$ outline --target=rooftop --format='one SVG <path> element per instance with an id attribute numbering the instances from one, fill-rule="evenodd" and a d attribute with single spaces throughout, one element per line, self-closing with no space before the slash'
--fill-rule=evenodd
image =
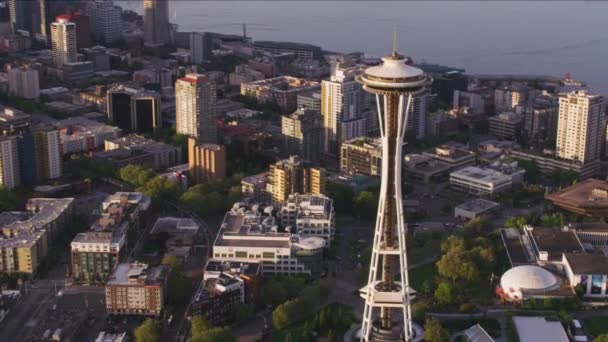
<path id="1" fill-rule="evenodd" d="M 308 195 L 294 194 L 289 196 L 288 200 L 286 202 L 282 207 L 282 211 L 289 210 L 298 210 L 297 219 L 331 219 L 334 214 L 333 207 L 333 200 L 330 198 L 323 195 Z"/>
<path id="2" fill-rule="evenodd" d="M 493 121 L 499 121 L 507 123 L 511 123 L 515 124 L 520 122 L 522 121 L 522 117 L 518 114 L 513 112 L 505 112 L 492 117 L 488 118 L 488 120 Z"/>
<path id="3" fill-rule="evenodd" d="M 274 213 L 274 209 L 271 205 L 263 208 L 256 204 L 250 206 L 237 202 L 230 211 L 227 212 L 222 223 L 214 245 L 219 246 L 265 247 L 288 248 L 290 245 L 290 233 L 278 232 L 278 223 L 276 218 L 270 214 Z"/>
<path id="4" fill-rule="evenodd" d="M 561 202 L 574 206 L 591 208 L 598 207 L 608 207 L 608 181 L 601 180 L 597 179 L 589 178 L 576 183 L 576 184 L 561 190 L 552 193 L 546 196 L 547 199 L 551 201 L 560 203 Z"/>
<path id="5" fill-rule="evenodd" d="M 569 340 L 560 321 L 557 320 L 553 321 L 543 317 L 533 317 L 513 316 L 513 320 L 520 342 L 536 342 L 540 341 L 563 342 L 568 342 Z"/>
<path id="6" fill-rule="evenodd" d="M 479 214 L 499 206 L 499 203 L 494 202 L 479 198 L 477 198 L 464 203 L 456 207 L 458 209 L 464 210 L 478 214 Z"/>
<path id="7" fill-rule="evenodd" d="M 608 275 L 608 256 L 601 254 L 581 254 L 565 253 L 564 255 L 574 274 L 585 275 Z"/>
<path id="8" fill-rule="evenodd" d="M 260 262 L 251 262 L 229 261 L 222 261 L 215 259 L 209 259 L 206 264 L 204 270 L 205 273 L 214 272 L 230 272 L 236 274 L 242 274 L 246 275 L 255 276 L 259 275 L 261 268 Z"/>
<path id="9" fill-rule="evenodd" d="M 451 178 L 453 176 L 461 178 L 465 178 L 479 182 L 489 183 L 493 183 L 501 181 L 508 179 L 508 175 L 496 170 L 486 168 L 482 168 L 474 166 L 468 166 L 457 170 L 450 173 Z"/>
<path id="10" fill-rule="evenodd" d="M 518 229 L 501 229 L 500 231 L 501 237 L 507 253 L 510 262 L 512 267 L 519 265 L 528 264 L 530 260 L 529 259 L 522 237 Z"/>
<path id="11" fill-rule="evenodd" d="M 419 154 L 407 154 L 405 157 L 405 164 L 406 168 L 418 170 L 422 172 L 437 172 L 446 171 L 450 169 L 450 165 L 441 161 L 435 159 L 427 155 Z"/>
<path id="12" fill-rule="evenodd" d="M 304 89 L 308 89 L 317 88 L 320 86 L 318 82 L 306 80 L 306 79 L 289 76 L 280 76 L 278 77 L 245 83 L 242 84 L 251 87 L 264 87 L 271 88 L 273 92 L 280 92 L 299 91 Z"/>
<path id="13" fill-rule="evenodd" d="M 162 217 L 157 220 L 149 234 L 158 234 L 162 232 L 172 233 L 189 232 L 193 233 L 197 233 L 200 227 L 193 219 L 189 218 Z"/>
<path id="14" fill-rule="evenodd" d="M 242 184 L 259 185 L 265 184 L 268 176 L 268 172 L 263 172 L 258 174 L 242 178 L 241 182 Z"/>
<path id="15" fill-rule="evenodd" d="M 562 253 L 584 253 L 584 249 L 574 231 L 568 230 L 563 230 L 554 228 L 534 227 L 526 226 L 524 229 L 532 239 L 532 243 L 536 246 L 539 253 L 548 252 L 548 261 L 558 261 L 562 259 Z"/>
<path id="16" fill-rule="evenodd" d="M 110 276 L 106 284 L 106 285 L 121 286 L 144 285 L 148 286 L 153 285 L 161 285 L 161 279 L 165 272 L 166 266 L 164 265 L 153 267 L 149 267 L 148 264 L 138 263 L 119 263 Z"/>

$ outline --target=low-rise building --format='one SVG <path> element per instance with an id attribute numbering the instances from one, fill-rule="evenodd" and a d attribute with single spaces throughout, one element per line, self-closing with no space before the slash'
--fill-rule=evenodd
<path id="1" fill-rule="evenodd" d="M 302 237 L 318 237 L 323 238 L 329 247 L 335 236 L 335 214 L 333 204 L 333 200 L 323 195 L 307 195 L 295 194 L 289 196 L 288 200 L 281 206 L 280 213 L 281 225 L 285 227 L 289 231 Z"/>
<path id="2" fill-rule="evenodd" d="M 560 263 L 564 253 L 570 254 L 571 253 L 583 254 L 585 251 L 581 242 L 574 231 L 566 229 L 524 226 L 524 239 L 532 250 L 534 261 L 539 264 Z"/>
<path id="3" fill-rule="evenodd" d="M 520 115 L 516 113 L 510 112 L 505 112 L 492 117 L 488 118 L 489 126 L 489 133 L 497 137 L 505 139 L 515 140 L 521 135 L 522 123 L 522 119 Z"/>
<path id="4" fill-rule="evenodd" d="M 169 271 L 167 265 L 162 265 L 154 267 L 150 267 L 146 264 L 136 263 L 122 263 L 117 265 L 111 274 L 105 286 L 105 299 L 107 312 L 116 315 L 133 315 L 152 316 L 156 317 L 160 316 L 164 307 L 167 280 Z"/>
<path id="5" fill-rule="evenodd" d="M 194 296 L 191 308 L 193 315 L 205 315 L 207 320 L 211 325 L 222 325 L 230 323 L 234 318 L 235 309 L 238 304 L 244 302 L 245 298 L 245 287 L 243 279 L 237 275 L 226 272 L 221 272 L 217 277 L 209 278 L 202 281 L 200 286 Z"/>
<path id="6" fill-rule="evenodd" d="M 200 227 L 193 219 L 189 218 L 163 217 L 158 219 L 150 231 L 150 235 L 154 237 L 164 234 L 167 238 L 164 242 L 166 250 L 165 254 L 175 256 L 185 262 L 192 255 L 199 244 L 201 239 L 201 234 Z"/>
<path id="7" fill-rule="evenodd" d="M 576 161 L 561 159 L 556 157 L 555 151 L 549 150 L 544 150 L 540 152 L 532 150 L 525 150 L 515 150 L 511 151 L 511 155 L 513 158 L 531 161 L 535 162 L 542 173 L 547 175 L 556 170 L 576 172 L 581 180 L 589 178 L 599 174 L 600 170 L 600 159 L 590 161 L 585 163 Z"/>
<path id="8" fill-rule="evenodd" d="M 458 219 L 465 220 L 471 220 L 483 216 L 487 215 L 494 211 L 499 207 L 498 203 L 486 200 L 479 198 L 477 198 L 464 203 L 454 208 L 454 217 Z"/>
<path id="9" fill-rule="evenodd" d="M 567 335 L 560 321 L 558 320 L 550 320 L 544 317 L 533 317 L 515 316 L 512 318 L 517 334 L 519 342 L 536 342 L 541 341 L 564 342 L 568 342 L 569 340 Z"/>
<path id="10" fill-rule="evenodd" d="M 421 181 L 428 183 L 435 181 L 440 181 L 449 177 L 447 177 L 451 168 L 448 164 L 437 160 L 427 155 L 415 154 L 409 154 L 405 156 L 405 173 L 408 177 L 410 179 L 414 181 Z"/>
<path id="11" fill-rule="evenodd" d="M 127 160 L 131 157 L 135 157 L 141 160 L 149 160 L 146 166 L 150 167 L 156 170 L 164 169 L 181 164 L 182 156 L 181 148 L 146 138 L 139 135 L 131 134 L 123 137 L 111 140 L 105 140 L 105 152 L 111 152 L 117 150 L 125 154 Z M 112 153 L 108 154 L 98 153 L 96 157 L 102 159 L 106 156 L 112 156 Z M 128 164 L 128 162 L 116 160 L 119 164 L 124 165 Z"/>
<path id="12" fill-rule="evenodd" d="M 463 167 L 475 164 L 475 153 L 471 151 L 465 149 L 447 145 L 441 145 L 436 147 L 433 151 L 427 152 L 423 152 L 423 154 L 432 158 L 450 165 L 451 170 L 456 170 Z"/>
<path id="13" fill-rule="evenodd" d="M 373 139 L 364 137 L 362 138 L 356 138 L 342 143 L 340 157 L 340 171 L 345 174 L 349 175 L 360 174 L 368 176 L 380 176 L 382 161 L 382 155 L 381 142 L 379 138 Z"/>
<path id="14" fill-rule="evenodd" d="M 262 263 L 262 274 L 288 275 L 297 274 L 310 274 L 315 276 L 320 274 L 322 265 L 323 251 L 326 245 L 322 238 L 314 237 L 303 238 L 285 231 L 279 231 L 279 225 L 278 218 L 273 215 L 274 207 L 262 208 L 258 205 L 247 206 L 236 202 L 233 208 L 225 216 L 213 246 L 213 257 L 221 261 L 242 261 L 246 262 L 257 261 Z"/>
<path id="15" fill-rule="evenodd" d="M 608 257 L 602 254 L 584 254 L 564 253 L 562 259 L 562 263 L 571 286 L 575 287 L 580 285 L 584 292 L 584 296 L 592 298 L 604 298 L 608 297 Z"/>
<path id="16" fill-rule="evenodd" d="M 509 189 L 510 189 L 513 183 L 512 176 L 493 169 L 476 167 L 474 166 L 468 166 L 450 173 L 450 186 L 456 189 L 476 194 L 492 194 Z"/>
<path id="17" fill-rule="evenodd" d="M 73 210 L 73 198 L 54 199 L 50 198 L 32 198 L 27 203 L 25 212 L 6 212 L 0 213 L 0 272 L 12 273 L 17 272 L 31 275 L 35 274 L 39 266 L 45 259 L 54 242 L 58 239 L 63 228 L 67 225 L 71 218 Z"/>
<path id="18" fill-rule="evenodd" d="M 241 94 L 254 97 L 261 102 L 276 101 L 282 112 L 286 113 L 296 111 L 297 99 L 298 94 L 303 92 L 320 88 L 320 83 L 290 76 L 281 76 L 275 78 L 267 79 L 251 82 L 241 84 Z"/>
<path id="19" fill-rule="evenodd" d="M 119 138 L 122 133 L 121 129 L 117 127 L 107 125 L 97 121 L 87 119 L 83 117 L 73 117 L 56 122 L 56 127 L 59 128 L 63 154 L 68 154 L 78 152 L 95 150 L 104 146 L 106 140 L 113 140 Z"/>
<path id="20" fill-rule="evenodd" d="M 250 176 L 244 177 L 241 181 L 241 192 L 243 196 L 250 198 L 256 201 L 264 201 L 269 195 L 266 191 L 266 187 L 268 176 L 268 172 L 263 172 L 258 174 Z"/>
<path id="21" fill-rule="evenodd" d="M 119 192 L 107 197 L 101 208 L 101 217 L 90 227 L 89 231 L 77 234 L 70 244 L 71 252 L 71 272 L 74 282 L 93 283 L 104 282 L 117 264 L 123 261 L 127 251 L 127 234 L 130 229 L 139 229 L 140 220 L 150 205 L 150 198 L 140 193 L 132 192 Z"/>
<path id="22" fill-rule="evenodd" d="M 604 180 L 589 178 L 564 189 L 551 193 L 545 196 L 547 200 L 551 201 L 554 205 L 564 210 L 580 215 L 590 216 L 596 218 L 601 218 L 608 217 L 608 182 Z"/>

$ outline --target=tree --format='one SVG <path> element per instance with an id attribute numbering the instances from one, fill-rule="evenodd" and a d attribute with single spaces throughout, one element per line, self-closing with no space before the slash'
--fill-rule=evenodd
<path id="1" fill-rule="evenodd" d="M 228 327 L 215 327 L 209 329 L 205 331 L 200 335 L 194 336 L 188 339 L 188 342 L 236 342 L 236 338 Z"/>
<path id="2" fill-rule="evenodd" d="M 264 282 L 263 295 L 264 303 L 267 305 L 277 305 L 283 302 L 288 298 L 288 294 L 281 282 L 275 281 Z"/>
<path id="3" fill-rule="evenodd" d="M 18 198 L 15 193 L 11 191 L 3 185 L 0 185 L 0 212 L 4 211 L 8 211 L 16 209 L 16 207 L 19 201 Z"/>
<path id="4" fill-rule="evenodd" d="M 429 304 L 425 302 L 420 301 L 416 301 L 412 306 L 412 316 L 413 320 L 419 323 L 421 323 L 425 321 L 427 312 L 430 311 L 431 308 Z"/>
<path id="5" fill-rule="evenodd" d="M 119 178 L 123 181 L 131 184 L 137 187 L 142 186 L 155 176 L 155 172 L 150 169 L 144 167 L 140 165 L 130 164 L 121 168 L 118 173 Z"/>
<path id="6" fill-rule="evenodd" d="M 194 337 L 203 335 L 207 330 L 211 329 L 211 325 L 208 322 L 203 316 L 199 315 L 196 315 L 192 318 L 191 323 L 191 328 L 192 336 L 195 336 Z"/>
<path id="7" fill-rule="evenodd" d="M 285 289 L 288 297 L 296 297 L 302 290 L 305 286 L 305 279 L 301 277 L 285 277 L 282 282 Z"/>
<path id="8" fill-rule="evenodd" d="M 601 334 L 603 335 L 599 335 L 594 338 L 593 342 L 608 342 L 608 334 Z"/>
<path id="9" fill-rule="evenodd" d="M 434 296 L 438 303 L 442 305 L 448 305 L 453 303 L 454 299 L 454 290 L 451 284 L 447 282 L 441 282 L 438 286 L 434 294 Z"/>
<path id="10" fill-rule="evenodd" d="M 166 265 L 168 265 L 172 271 L 176 272 L 180 272 L 181 263 L 178 258 L 174 255 L 172 255 L 166 254 L 168 255 L 164 255 L 162 259 L 161 264 Z"/>
<path id="11" fill-rule="evenodd" d="M 333 199 L 335 208 L 337 212 L 346 213 L 352 210 L 353 205 L 354 191 L 351 187 L 346 184 L 328 181 L 326 184 L 326 191 L 328 196 Z"/>
<path id="12" fill-rule="evenodd" d="M 540 183 L 541 179 L 540 169 L 539 169 L 538 165 L 535 161 L 523 160 L 518 160 L 518 165 L 524 169 L 525 171 L 524 178 L 526 182 L 534 184 Z"/>
<path id="13" fill-rule="evenodd" d="M 436 264 L 439 274 L 449 279 L 454 283 L 458 280 L 471 281 L 476 281 L 479 277 L 479 271 L 472 259 L 466 252 L 458 252 L 445 253 Z"/>
<path id="14" fill-rule="evenodd" d="M 336 332 L 333 330 L 329 330 L 327 340 L 329 342 L 338 342 L 338 338 Z"/>
<path id="15" fill-rule="evenodd" d="M 424 326 L 424 340 L 428 342 L 445 342 L 449 341 L 449 335 L 448 331 L 444 328 L 442 326 L 438 320 L 434 318 L 428 318 Z"/>
<path id="16" fill-rule="evenodd" d="M 369 219 L 374 218 L 377 212 L 377 208 L 378 198 L 373 192 L 369 191 L 361 191 L 355 198 L 353 204 L 354 209 L 358 216 L 365 219 Z"/>
<path id="17" fill-rule="evenodd" d="M 137 188 L 137 191 L 141 192 L 150 197 L 156 204 L 158 200 L 163 199 L 171 199 L 178 198 L 180 192 L 180 188 L 177 182 L 174 181 L 162 176 L 156 176 L 147 182 L 143 185 Z"/>
<path id="18" fill-rule="evenodd" d="M 144 322 L 135 329 L 134 333 L 136 342 L 155 342 L 160 341 L 162 326 L 160 321 L 149 318 L 147 318 Z"/>
<path id="19" fill-rule="evenodd" d="M 526 218 L 523 216 L 514 216 L 508 218 L 505 223 L 505 227 L 508 228 L 522 228 L 525 224 L 526 226 Z"/>

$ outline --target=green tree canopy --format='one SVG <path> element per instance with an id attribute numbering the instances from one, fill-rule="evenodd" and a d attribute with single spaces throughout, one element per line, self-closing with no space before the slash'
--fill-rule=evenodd
<path id="1" fill-rule="evenodd" d="M 454 292 L 453 288 L 451 284 L 447 282 L 441 282 L 438 286 L 434 294 L 434 296 L 438 303 L 442 305 L 448 305 L 453 303 L 454 301 Z"/>
<path id="2" fill-rule="evenodd" d="M 355 211 L 359 217 L 367 219 L 371 219 L 375 217 L 377 213 L 378 197 L 376 194 L 371 191 L 362 191 L 354 198 L 353 205 Z"/>
<path id="3" fill-rule="evenodd" d="M 337 212 L 343 213 L 347 213 L 351 211 L 353 207 L 354 191 L 351 187 L 346 184 L 328 181 L 326 185 L 326 189 L 327 195 L 333 199 L 335 208 Z"/>
<path id="4" fill-rule="evenodd" d="M 431 318 L 426 320 L 424 327 L 424 340 L 428 342 L 445 342 L 449 341 L 450 336 L 448 332 L 441 324 L 436 318 Z"/>
<path id="5" fill-rule="evenodd" d="M 608 334 L 597 335 L 593 340 L 593 342 L 608 342 Z"/>
<path id="6" fill-rule="evenodd" d="M 201 336 L 207 331 L 212 328 L 212 327 L 205 318 L 204 316 L 200 315 L 194 315 L 191 321 L 191 332 L 192 336 Z"/>
<path id="7" fill-rule="evenodd" d="M 135 329 L 134 333 L 136 342 L 156 342 L 160 341 L 161 333 L 162 329 L 162 325 L 160 321 L 149 318 L 147 318 L 144 322 Z"/>
<path id="8" fill-rule="evenodd" d="M 0 212 L 3 211 L 8 211 L 17 209 L 17 206 L 19 201 L 18 197 L 15 192 L 12 191 L 7 188 L 3 185 L 0 185 Z"/>

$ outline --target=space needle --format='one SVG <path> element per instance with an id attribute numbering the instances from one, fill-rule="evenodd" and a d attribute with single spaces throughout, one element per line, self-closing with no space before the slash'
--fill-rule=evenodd
<path id="1" fill-rule="evenodd" d="M 365 300 L 365 305 L 361 330 L 361 341 L 403 341 L 408 342 L 422 340 L 422 330 L 418 328 L 414 329 L 411 318 L 411 300 L 415 292 L 409 288 L 406 248 L 406 236 L 401 177 L 402 173 L 403 143 L 409 114 L 411 110 L 413 97 L 425 91 L 432 79 L 421 70 L 406 64 L 406 58 L 396 52 L 396 34 L 395 34 L 392 54 L 382 58 L 382 64 L 369 68 L 361 75 L 357 76 L 357 81 L 362 84 L 365 91 L 375 94 L 382 149 L 381 186 L 368 281 L 367 285 L 360 290 L 360 294 Z"/>

